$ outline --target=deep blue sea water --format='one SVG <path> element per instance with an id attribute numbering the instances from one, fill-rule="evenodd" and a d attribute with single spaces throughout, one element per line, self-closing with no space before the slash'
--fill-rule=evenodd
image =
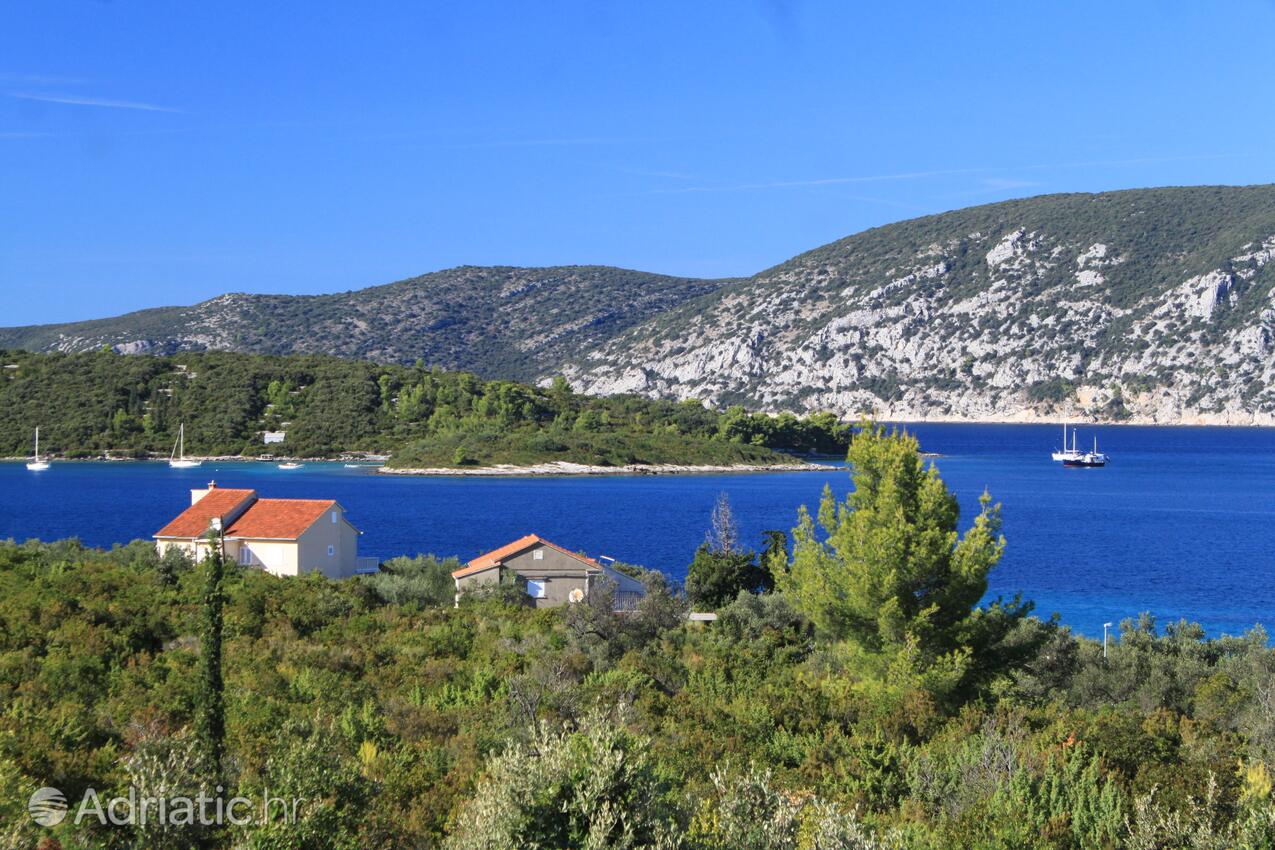
<path id="1" fill-rule="evenodd" d="M 1236 633 L 1259 623 L 1275 627 L 1275 429 L 1111 427 L 1081 429 L 1082 444 L 1096 434 L 1113 463 L 1104 469 L 1063 469 L 1047 456 L 1060 441 L 1059 429 L 1050 426 L 912 425 L 927 451 L 937 452 L 940 472 L 971 517 L 984 487 L 1002 504 L 1008 548 L 992 580 L 991 595 L 1021 593 L 1036 602 L 1038 614 L 1060 613 L 1064 621 L 1085 634 L 1100 635 L 1104 624 L 1151 610 L 1162 622 L 1183 617 L 1201 622 L 1212 633 Z M 397 477 L 313 462 L 294 472 L 261 463 L 207 463 L 194 470 L 173 470 L 163 463 L 60 462 L 44 473 L 29 473 L 21 463 L 0 463 L 0 538 L 78 539 L 103 547 L 149 536 L 189 502 L 189 490 L 214 478 L 222 486 L 256 488 L 262 496 L 336 498 L 363 533 L 361 553 L 384 557 L 422 551 L 468 558 L 532 531 L 566 546 L 660 569 L 680 580 L 696 546 L 702 541 L 717 494 L 728 493 L 746 541 L 758 546 L 762 530 L 793 527 L 799 504 L 815 505 L 826 482 L 842 497 L 849 488 L 848 471 L 835 465 L 814 473 L 564 478 L 469 479 Z"/>

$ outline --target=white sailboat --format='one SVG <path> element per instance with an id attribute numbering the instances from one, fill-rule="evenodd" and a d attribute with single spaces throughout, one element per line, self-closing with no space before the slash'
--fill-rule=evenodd
<path id="1" fill-rule="evenodd" d="M 169 466 L 173 468 L 188 468 L 199 467 L 203 461 L 197 460 L 189 460 L 184 457 L 184 422 L 179 427 L 179 435 L 173 449 L 170 455 Z"/>
<path id="2" fill-rule="evenodd" d="M 32 461 L 26 464 L 27 469 L 33 471 L 40 471 L 49 469 L 50 465 L 48 461 L 41 459 L 39 449 L 39 427 L 35 428 L 35 441 L 34 456 Z"/>
<path id="3" fill-rule="evenodd" d="M 1067 463 L 1082 457 L 1085 453 L 1079 450 L 1076 445 L 1076 429 L 1072 429 L 1072 446 L 1069 448 L 1067 444 L 1067 425 L 1064 421 L 1063 428 L 1063 435 L 1062 448 L 1051 453 L 1051 460 Z"/>

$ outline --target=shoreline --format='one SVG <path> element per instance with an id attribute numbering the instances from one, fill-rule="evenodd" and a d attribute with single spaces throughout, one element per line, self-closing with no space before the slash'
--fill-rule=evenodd
<path id="1" fill-rule="evenodd" d="M 885 425 L 939 424 L 946 425 L 996 425 L 1035 426 L 1048 425 L 1061 426 L 1064 422 L 1069 425 L 1082 425 L 1086 427 L 1138 427 L 1183 428 L 1270 429 L 1275 428 L 1275 415 L 1261 421 L 1214 421 L 1203 415 L 1190 420 L 1159 421 L 1143 417 L 1131 417 L 1125 420 L 1090 420 L 1074 417 L 992 418 L 957 418 L 917 416 L 901 417 L 883 416 L 870 421 Z"/>
<path id="2" fill-rule="evenodd" d="M 356 463 L 361 465 L 374 466 L 385 462 L 388 456 L 377 456 L 373 458 L 352 459 L 340 457 L 305 457 L 277 456 L 267 459 L 254 456 L 230 455 L 208 456 L 194 456 L 188 455 L 185 460 L 201 462 L 234 462 L 257 463 L 264 465 L 292 462 L 299 463 Z M 53 455 L 44 455 L 42 459 L 59 463 L 105 462 L 116 463 L 167 463 L 168 458 L 156 456 L 150 458 L 101 456 L 69 458 Z M 0 462 L 28 462 L 32 459 L 30 455 L 18 456 L 0 457 Z"/>
<path id="3" fill-rule="evenodd" d="M 205 463 L 229 462 L 259 464 L 269 466 L 284 462 L 311 463 L 354 463 L 380 473 L 391 475 L 464 477 L 555 477 L 672 475 L 817 471 L 828 468 L 828 464 L 800 461 L 791 463 L 719 465 L 709 464 L 632 464 L 621 466 L 601 466 L 558 461 L 524 465 L 502 464 L 491 466 L 418 468 L 393 468 L 385 466 L 382 461 L 353 461 L 340 458 L 297 458 L 277 457 L 267 461 L 245 456 L 187 457 Z M 132 463 L 155 464 L 167 463 L 163 458 L 122 458 L 98 457 L 69 459 L 50 456 L 49 461 L 59 464 L 92 463 Z M 0 463 L 17 463 L 29 461 L 30 457 L 0 457 Z M 844 463 L 844 459 L 833 456 L 819 459 Z"/>
<path id="4" fill-rule="evenodd" d="M 397 475 L 466 477 L 534 477 L 671 475 L 738 473 L 795 472 L 826 470 L 828 465 L 803 462 L 776 464 L 698 465 L 694 464 L 631 464 L 623 466 L 601 466 L 558 461 L 526 465 L 504 464 L 484 467 L 392 468 L 384 466 L 377 467 L 378 474 Z"/>

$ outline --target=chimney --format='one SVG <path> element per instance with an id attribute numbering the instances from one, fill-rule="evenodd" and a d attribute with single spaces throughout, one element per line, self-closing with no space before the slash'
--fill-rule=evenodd
<path id="1" fill-rule="evenodd" d="M 215 480 L 209 482 L 206 489 L 191 489 L 191 505 L 195 504 L 206 495 L 216 489 L 217 486 Z"/>

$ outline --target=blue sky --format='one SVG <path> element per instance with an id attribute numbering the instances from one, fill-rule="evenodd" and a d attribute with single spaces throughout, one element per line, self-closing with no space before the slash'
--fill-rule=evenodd
<path id="1" fill-rule="evenodd" d="M 1254 183 L 1275 181 L 1273 2 L 864 3 L 851 2 L 257 3 L 199 4 L 47 0 L 7 4 L 0 33 L 0 326 L 93 318 L 161 304 L 188 304 L 228 291 L 315 293 L 357 288 L 461 264 L 602 263 L 691 276 L 743 275 L 866 227 L 953 208 L 1039 193 L 1205 183 Z"/>

